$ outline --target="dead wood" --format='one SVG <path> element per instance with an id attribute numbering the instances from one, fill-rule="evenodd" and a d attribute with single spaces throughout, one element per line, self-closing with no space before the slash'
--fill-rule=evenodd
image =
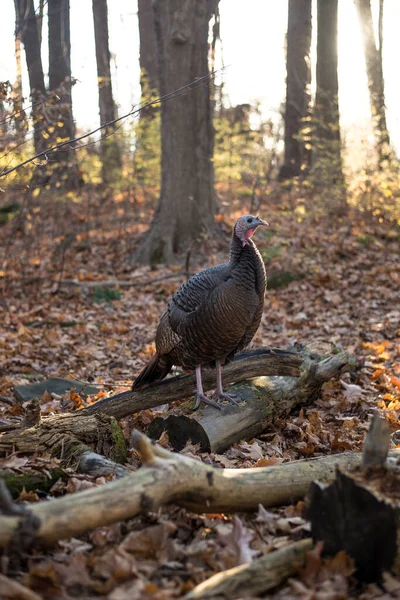
<path id="1" fill-rule="evenodd" d="M 194 375 L 188 375 L 170 378 L 136 392 L 130 390 L 114 396 L 101 400 L 95 404 L 83 410 L 82 414 L 91 415 L 101 413 L 120 419 L 138 411 L 185 398 L 194 394 L 196 385 Z M 223 368 L 223 380 L 225 385 L 230 383 L 267 375 L 298 377 L 300 373 L 300 367 L 303 362 L 302 354 L 276 349 L 264 348 L 240 354 L 230 363 Z M 203 377 L 203 386 L 205 391 L 215 388 L 216 382 L 215 370 L 204 370 Z"/>
<path id="2" fill-rule="evenodd" d="M 313 540 L 324 542 L 324 554 L 333 555 L 344 549 L 354 561 L 357 570 L 356 575 L 364 581 L 376 581 L 385 570 L 400 570 L 400 551 L 399 547 L 400 531 L 400 470 L 396 463 L 389 460 L 385 463 L 389 445 L 389 429 L 384 420 L 374 417 L 367 438 L 364 450 L 362 465 L 351 470 L 342 467 L 338 469 L 335 480 L 328 486 L 324 483 L 316 482 L 312 483 L 307 501 L 307 516 L 311 522 Z"/>
<path id="3" fill-rule="evenodd" d="M 4 575 L 0 574 L 0 598 L 16 600 L 42 600 L 42 597 L 37 594 L 14 579 L 9 578 Z"/>
<path id="4" fill-rule="evenodd" d="M 274 588 L 303 567 L 305 563 L 306 553 L 312 549 L 312 539 L 305 539 L 285 546 L 249 563 L 218 573 L 195 587 L 192 591 L 185 596 L 185 600 L 201 600 L 205 599 L 220 600 L 232 600 L 237 598 L 250 597 L 263 593 Z"/>
<path id="5" fill-rule="evenodd" d="M 163 505 L 173 503 L 201 512 L 233 512 L 257 510 L 259 503 L 268 507 L 291 503 L 303 498 L 311 482 L 317 478 L 327 483 L 333 480 L 338 464 L 347 468 L 361 464 L 361 454 L 351 453 L 294 462 L 272 467 L 245 469 L 218 469 L 183 455 L 169 452 L 151 442 L 146 436 L 135 432 L 133 442 L 141 455 L 144 466 L 135 473 L 99 487 L 80 492 L 47 502 L 33 504 L 30 511 L 40 519 L 37 540 L 47 545 L 53 544 L 59 539 L 81 535 L 87 531 L 133 517 L 138 514 L 156 510 Z M 18 517 L 0 516 L 0 548 L 7 545 L 19 523 Z"/>
<path id="6" fill-rule="evenodd" d="M 50 453 L 55 456 L 67 460 L 77 460 L 86 451 L 94 451 L 118 462 L 123 462 L 126 455 L 126 447 L 122 433 L 115 419 L 124 417 L 140 410 L 192 395 L 195 385 L 194 376 L 181 376 L 167 380 L 140 392 L 129 391 L 101 401 L 88 408 L 72 414 L 60 414 L 42 418 L 39 422 L 34 421 L 34 425 L 0 433 L 0 455 L 6 455 L 15 450 L 25 454 L 40 453 Z M 303 359 L 300 354 L 281 350 L 261 349 L 243 355 L 226 367 L 224 374 L 226 382 L 236 381 L 264 373 L 297 376 Z M 215 372 L 211 370 L 205 372 L 203 379 L 206 390 L 215 385 Z"/>
<path id="7" fill-rule="evenodd" d="M 132 473 L 131 470 L 111 460 L 107 459 L 101 455 L 91 451 L 86 451 L 81 456 L 77 468 L 78 472 L 91 475 L 91 476 L 96 477 L 106 476 L 112 474 L 118 478 L 123 477 Z"/>
<path id="8" fill-rule="evenodd" d="M 0 480 L 4 481 L 13 498 L 17 498 L 23 489 L 27 492 L 40 490 L 42 492 L 47 492 L 60 478 L 66 480 L 68 477 L 64 470 L 60 468 L 48 469 L 32 468 L 21 473 L 19 473 L 11 469 L 0 470 Z"/>
<path id="9" fill-rule="evenodd" d="M 199 443 L 202 451 L 220 453 L 236 442 L 253 438 L 259 434 L 278 417 L 286 416 L 294 407 L 311 403 L 319 396 L 323 383 L 340 374 L 348 359 L 344 352 L 317 363 L 309 360 L 304 361 L 300 378 L 286 377 L 258 377 L 250 381 L 236 384 L 228 391 L 237 395 L 243 402 L 238 406 L 227 402 L 219 412 L 210 406 L 203 407 L 192 416 L 171 414 L 166 417 L 154 418 L 146 433 L 153 439 L 159 439 L 164 430 L 168 434 L 169 440 L 175 450 L 181 450 L 189 440 L 194 444 Z"/>
<path id="10" fill-rule="evenodd" d="M 52 455 L 67 461 L 76 460 L 85 452 L 93 449 L 106 456 L 121 462 L 126 458 L 126 447 L 122 433 L 116 420 L 109 416 L 100 414 L 92 415 L 83 415 L 80 410 L 79 413 L 54 415 L 42 418 L 38 424 L 33 426 L 5 432 L 0 434 L 0 455 L 3 456 L 15 451 L 25 454 L 39 453 L 40 454 L 51 453 Z"/>

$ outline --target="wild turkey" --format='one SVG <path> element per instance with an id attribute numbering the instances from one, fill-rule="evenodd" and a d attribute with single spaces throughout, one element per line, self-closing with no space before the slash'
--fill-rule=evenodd
<path id="1" fill-rule="evenodd" d="M 156 354 L 145 367 L 134 382 L 132 389 L 137 390 L 148 384 L 165 378 L 174 364 L 189 370 L 195 369 L 197 386 L 195 409 L 202 401 L 220 409 L 219 405 L 205 396 L 202 385 L 201 366 L 216 366 L 217 384 L 216 392 L 219 399 L 226 399 L 236 403 L 234 397 L 223 392 L 221 370 L 221 366 L 230 360 L 251 341 L 260 324 L 263 308 L 266 283 L 266 275 L 263 260 L 251 237 L 258 226 L 268 224 L 257 216 L 246 215 L 239 218 L 234 227 L 230 248 L 229 262 L 203 270 L 190 278 L 173 296 L 167 308 L 161 316 L 156 333 Z"/>

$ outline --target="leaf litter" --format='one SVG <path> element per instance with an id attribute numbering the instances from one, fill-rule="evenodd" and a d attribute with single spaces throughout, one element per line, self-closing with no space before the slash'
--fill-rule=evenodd
<path id="1" fill-rule="evenodd" d="M 125 390 L 153 352 L 156 322 L 170 296 L 185 279 L 184 268 L 174 266 L 153 268 L 132 266 L 129 260 L 149 215 L 128 196 L 118 198 L 118 217 L 110 219 L 116 205 L 112 194 L 97 206 L 95 219 L 90 208 L 90 193 L 84 191 L 80 207 L 60 197 L 56 210 L 50 197 L 33 198 L 26 212 L 35 217 L 15 232 L 13 222 L 0 229 L 0 247 L 4 250 L 0 337 L 0 420 L 18 425 L 23 417 L 23 407 L 13 399 L 12 387 L 54 377 L 79 379 L 98 386 L 102 391 L 90 397 L 71 391 L 62 396 L 46 393 L 41 400 L 42 415 L 78 410 L 100 398 Z M 358 226 L 311 217 L 299 221 L 293 212 L 284 209 L 285 197 L 280 204 L 270 201 L 259 209 L 275 227 L 269 239 L 256 241 L 261 251 L 269 246 L 282 249 L 266 263 L 267 272 L 287 271 L 302 275 L 285 287 L 268 290 L 262 322 L 253 344 L 286 348 L 300 342 L 322 357 L 344 349 L 351 355 L 352 368 L 338 381 L 327 381 L 317 402 L 273 423 L 258 439 L 235 444 L 223 454 L 204 454 L 191 443 L 182 452 L 219 468 L 263 467 L 301 458 L 361 449 L 372 410 L 378 408 L 390 422 L 395 446 L 400 410 L 400 271 L 397 228 L 389 221 L 380 222 L 355 211 L 348 219 Z M 309 526 L 302 516 L 302 503 L 291 506 L 268 510 L 262 507 L 253 515 L 203 515 L 172 507 L 93 531 L 79 539 L 64 540 L 48 552 L 35 548 L 19 572 L 0 576 L 0 597 L 58 599 L 106 597 L 110 600 L 178 598 L 215 573 L 263 555 L 309 534 Z M 399 579 L 386 573 L 381 584 L 356 587 L 351 560 L 342 553 L 329 560 L 323 559 L 318 545 L 309 555 L 304 569 L 267 597 L 278 599 L 400 598 Z M 193 272 L 226 259 L 230 226 L 243 207 L 238 205 L 235 212 L 218 215 L 225 236 L 224 240 L 204 240 L 188 268 Z M 20 474 L 34 470 L 47 473 L 61 465 L 51 456 L 26 457 L 16 453 L 0 460 L 2 468 Z M 65 480 L 58 480 L 47 495 L 57 496 L 104 484 L 105 478 L 96 479 L 65 469 Z M 158 411 L 147 409 L 120 422 L 127 440 L 133 427 L 144 431 Z M 81 232 L 65 251 L 62 274 L 56 244 L 61 244 L 71 230 Z M 38 490 L 20 492 L 21 502 L 38 501 Z M 93 293 L 111 281 L 118 294 Z M 360 243 L 360 229 L 374 241 L 367 245 Z M 132 452 L 128 461 L 137 468 L 139 458 Z M 131 282 L 135 287 L 119 287 L 118 281 Z M 159 441 L 168 449 L 167 435 Z M 80 285 L 63 284 L 72 279 Z"/>

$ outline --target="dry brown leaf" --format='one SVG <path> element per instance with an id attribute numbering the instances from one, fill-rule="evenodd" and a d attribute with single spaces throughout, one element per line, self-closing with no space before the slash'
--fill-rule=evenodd
<path id="1" fill-rule="evenodd" d="M 231 530 L 227 533 L 223 530 L 227 528 L 227 525 L 217 526 L 217 532 L 219 540 L 223 543 L 231 555 L 235 557 L 237 565 L 248 563 L 250 563 L 258 552 L 250 548 L 250 543 L 254 538 L 254 533 L 248 533 L 239 517 L 235 515 L 233 518 Z"/>
<path id="2" fill-rule="evenodd" d="M 137 556 L 153 558 L 158 557 L 168 557 L 168 560 L 172 560 L 175 554 L 174 549 L 170 535 L 176 532 L 177 526 L 171 521 L 163 521 L 156 525 L 145 528 L 139 531 L 133 531 L 129 533 L 120 545 L 120 548 Z"/>

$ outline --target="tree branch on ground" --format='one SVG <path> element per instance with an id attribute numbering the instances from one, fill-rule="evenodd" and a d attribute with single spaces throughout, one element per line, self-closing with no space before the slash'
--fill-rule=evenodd
<path id="1" fill-rule="evenodd" d="M 185 596 L 185 600 L 201 600 L 205 599 L 220 600 L 233 600 L 238 598 L 254 596 L 263 593 L 276 587 L 304 566 L 307 552 L 312 549 L 312 539 L 305 539 L 294 543 L 289 544 L 253 561 L 216 574 L 197 586 Z"/>
<path id="2" fill-rule="evenodd" d="M 360 465 L 362 458 L 361 453 L 344 453 L 340 455 L 292 462 L 277 466 L 252 469 L 219 469 L 177 453 L 172 453 L 153 443 L 145 436 L 136 431 L 132 436 L 132 443 L 142 457 L 143 466 L 136 473 L 104 485 L 47 502 L 40 502 L 32 505 L 31 512 L 41 520 L 37 535 L 37 542 L 50 546 L 61 539 L 80 535 L 92 529 L 134 517 L 139 514 L 157 510 L 163 505 L 174 503 L 194 511 L 211 513 L 249 511 L 257 510 L 259 504 L 268 507 L 292 503 L 304 497 L 311 482 L 317 479 L 326 483 L 333 480 L 338 466 L 348 469 Z M 0 516 L 0 547 L 6 547 L 21 521 L 16 516 Z M 393 456 L 399 457 L 400 451 L 394 451 Z"/>

